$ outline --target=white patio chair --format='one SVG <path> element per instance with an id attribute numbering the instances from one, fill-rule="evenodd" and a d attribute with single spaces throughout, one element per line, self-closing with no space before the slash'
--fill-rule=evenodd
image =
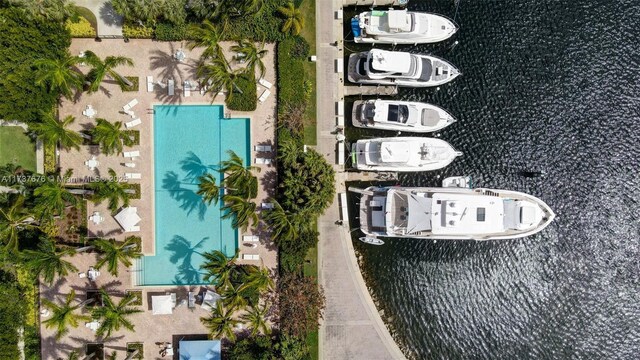
<path id="1" fill-rule="evenodd" d="M 132 180 L 137 180 L 141 179 L 142 176 L 141 173 L 125 173 L 125 179 Z"/>
<path id="2" fill-rule="evenodd" d="M 153 92 L 154 88 L 153 76 L 147 76 L 147 91 L 149 92 Z"/>
<path id="3" fill-rule="evenodd" d="M 263 78 L 260 78 L 258 82 L 261 85 L 268 89 L 269 89 L 273 86 L 272 85 L 270 82 Z"/>
<path id="4" fill-rule="evenodd" d="M 168 95 L 170 96 L 174 96 L 175 94 L 175 83 L 173 79 L 169 79 L 171 80 L 168 80 Z"/>
<path id="5" fill-rule="evenodd" d="M 269 90 L 265 90 L 258 99 L 260 103 L 263 103 L 269 97 L 270 93 L 270 91 Z"/>
<path id="6" fill-rule="evenodd" d="M 141 124 L 143 122 L 139 118 L 132 121 L 128 122 L 125 123 L 125 127 L 128 128 L 132 128 L 136 126 Z"/>

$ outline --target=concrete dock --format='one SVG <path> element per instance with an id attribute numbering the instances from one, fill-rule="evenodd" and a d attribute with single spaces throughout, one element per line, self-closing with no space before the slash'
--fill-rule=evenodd
<path id="1" fill-rule="evenodd" d="M 344 171 L 344 161 L 339 161 L 340 147 L 345 145 L 336 140 L 336 119 L 326 115 L 335 113 L 338 118 L 337 122 L 344 121 L 344 100 L 345 92 L 340 67 L 336 65 L 344 55 L 342 40 L 342 20 L 337 16 L 346 2 L 350 5 L 355 1 L 345 0 L 325 0 L 316 2 L 317 73 L 322 75 L 322 81 L 317 81 L 317 151 L 324 156 L 336 171 L 336 196 L 333 203 L 318 220 L 320 239 L 318 246 L 319 272 L 319 282 L 324 288 L 326 299 L 326 307 L 320 328 L 319 341 L 319 359 L 343 360 L 362 359 L 406 359 L 383 322 L 369 293 L 359 268 L 347 222 L 343 225 L 337 225 L 336 221 L 341 219 L 341 207 L 340 194 L 346 192 L 345 181 L 354 178 L 375 178 L 375 174 L 366 175 Z M 333 45 L 338 40 L 338 46 Z M 364 1 L 357 3 L 364 5 Z"/>

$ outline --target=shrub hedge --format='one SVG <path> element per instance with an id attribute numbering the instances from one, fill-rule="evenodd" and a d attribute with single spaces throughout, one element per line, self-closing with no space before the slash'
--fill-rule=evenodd
<path id="1" fill-rule="evenodd" d="M 88 20 L 83 17 L 78 17 L 76 23 L 71 20 L 67 20 L 65 24 L 66 28 L 70 31 L 71 37 L 76 38 L 96 38 L 96 30 L 91 24 Z"/>
<path id="2" fill-rule="evenodd" d="M 155 39 L 162 41 L 181 41 L 187 39 L 187 24 L 175 25 L 168 23 L 158 23 L 155 29 Z"/>
<path id="3" fill-rule="evenodd" d="M 294 53 L 299 52 L 300 42 L 296 37 L 284 40 L 277 44 L 278 88 L 278 112 L 281 116 L 287 108 L 293 108 L 306 105 L 305 97 L 302 95 L 305 93 L 304 80 L 305 80 L 304 61 L 300 58 L 294 56 Z"/>
<path id="4" fill-rule="evenodd" d="M 239 90 L 235 89 L 231 98 L 227 97 L 226 105 L 230 110 L 243 111 L 254 111 L 257 106 L 257 87 L 254 73 L 246 73 L 242 75 L 236 83 Z"/>
<path id="5" fill-rule="evenodd" d="M 135 24 L 125 23 L 123 26 L 123 36 L 127 38 L 141 38 L 150 39 L 154 37 L 154 29 L 151 27 L 140 26 Z"/>

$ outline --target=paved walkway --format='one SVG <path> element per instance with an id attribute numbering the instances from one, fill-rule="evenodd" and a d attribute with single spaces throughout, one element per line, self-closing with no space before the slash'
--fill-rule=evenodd
<path id="1" fill-rule="evenodd" d="M 122 31 L 123 19 L 120 15 L 115 12 L 109 0 L 74 0 L 75 6 L 84 7 L 92 11 L 97 19 L 97 37 L 122 37 L 123 35 Z"/>
<path id="2" fill-rule="evenodd" d="M 405 359 L 382 321 L 363 280 L 355 255 L 348 225 L 340 226 L 335 223 L 340 218 L 338 195 L 319 221 L 320 240 L 318 245 L 319 269 L 319 281 L 324 288 L 327 301 L 323 321 L 320 327 L 319 344 L 320 358 L 333 360 L 370 359 Z M 317 82 L 317 109 L 319 121 L 317 125 L 318 144 L 317 149 L 332 165 L 337 163 L 337 144 L 335 135 L 336 117 L 326 115 L 336 113 L 336 102 L 343 99 L 343 73 L 336 73 L 335 60 L 343 57 L 342 42 L 335 46 L 330 44 L 342 37 L 342 29 L 341 20 L 335 20 L 335 11 L 341 8 L 341 0 L 316 1 L 317 73 L 322 75 L 325 81 Z M 336 188 L 338 193 L 344 193 L 346 176 L 343 166 L 334 165 L 336 172 Z"/>

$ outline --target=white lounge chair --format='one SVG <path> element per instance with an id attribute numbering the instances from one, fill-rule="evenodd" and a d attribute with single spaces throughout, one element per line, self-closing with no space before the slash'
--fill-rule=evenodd
<path id="1" fill-rule="evenodd" d="M 272 150 L 272 146 L 270 145 L 263 145 L 262 147 L 262 151 L 265 152 L 271 152 Z"/>
<path id="2" fill-rule="evenodd" d="M 127 162 L 128 163 L 124 163 L 124 165 L 125 167 L 134 168 L 136 167 L 136 164 L 135 163 Z"/>
<path id="3" fill-rule="evenodd" d="M 243 254 L 243 260 L 257 261 L 260 260 L 260 256 L 257 254 Z"/>
<path id="4" fill-rule="evenodd" d="M 272 159 L 269 158 L 265 158 L 264 160 L 264 164 L 266 165 L 270 165 L 272 163 Z"/>
<path id="5" fill-rule="evenodd" d="M 270 82 L 263 78 L 260 78 L 258 82 L 261 85 L 268 89 L 269 89 L 273 86 L 272 85 Z"/>
<path id="6" fill-rule="evenodd" d="M 265 90 L 258 99 L 260 103 L 263 103 L 269 97 L 270 93 L 270 91 L 269 90 Z"/>
<path id="7" fill-rule="evenodd" d="M 125 179 L 132 180 L 137 180 L 141 179 L 142 176 L 141 173 L 125 173 Z"/>
<path id="8" fill-rule="evenodd" d="M 141 124 L 143 122 L 139 118 L 132 121 L 128 122 L 125 123 L 125 127 L 128 128 L 132 128 L 136 126 Z"/>
<path id="9" fill-rule="evenodd" d="M 254 159 L 255 163 L 256 164 L 265 164 L 267 159 L 259 157 L 258 157 Z"/>
<path id="10" fill-rule="evenodd" d="M 128 232 L 139 232 L 140 230 L 140 226 L 132 226 Z"/>
<path id="11" fill-rule="evenodd" d="M 174 96 L 175 94 L 175 83 L 173 79 L 169 79 L 168 82 L 168 95 L 170 96 Z"/>
<path id="12" fill-rule="evenodd" d="M 259 236 L 253 235 L 244 235 L 243 238 L 243 242 L 259 242 Z"/>
<path id="13" fill-rule="evenodd" d="M 123 106 L 123 109 L 125 112 L 131 109 L 137 105 L 138 104 L 138 100 L 137 99 L 133 99 L 127 104 Z"/>
<path id="14" fill-rule="evenodd" d="M 189 81 L 187 80 L 185 80 L 183 84 L 183 88 L 184 96 L 186 97 L 190 97 L 191 95 L 191 85 Z"/>
<path id="15" fill-rule="evenodd" d="M 147 91 L 149 92 L 153 92 L 154 89 L 153 76 L 147 76 Z"/>
<path id="16" fill-rule="evenodd" d="M 133 158 L 138 157 L 140 156 L 140 152 L 137 150 L 133 151 L 125 152 L 123 154 L 125 158 Z"/>
<path id="17" fill-rule="evenodd" d="M 267 210 L 274 209 L 275 205 L 272 203 L 264 203 L 264 202 L 261 204 L 261 208 Z"/>
<path id="18" fill-rule="evenodd" d="M 201 305 L 202 309 L 209 311 L 214 307 L 215 307 L 217 301 L 221 300 L 221 296 L 213 291 L 209 290 L 207 290 L 203 298 L 202 304 Z"/>

